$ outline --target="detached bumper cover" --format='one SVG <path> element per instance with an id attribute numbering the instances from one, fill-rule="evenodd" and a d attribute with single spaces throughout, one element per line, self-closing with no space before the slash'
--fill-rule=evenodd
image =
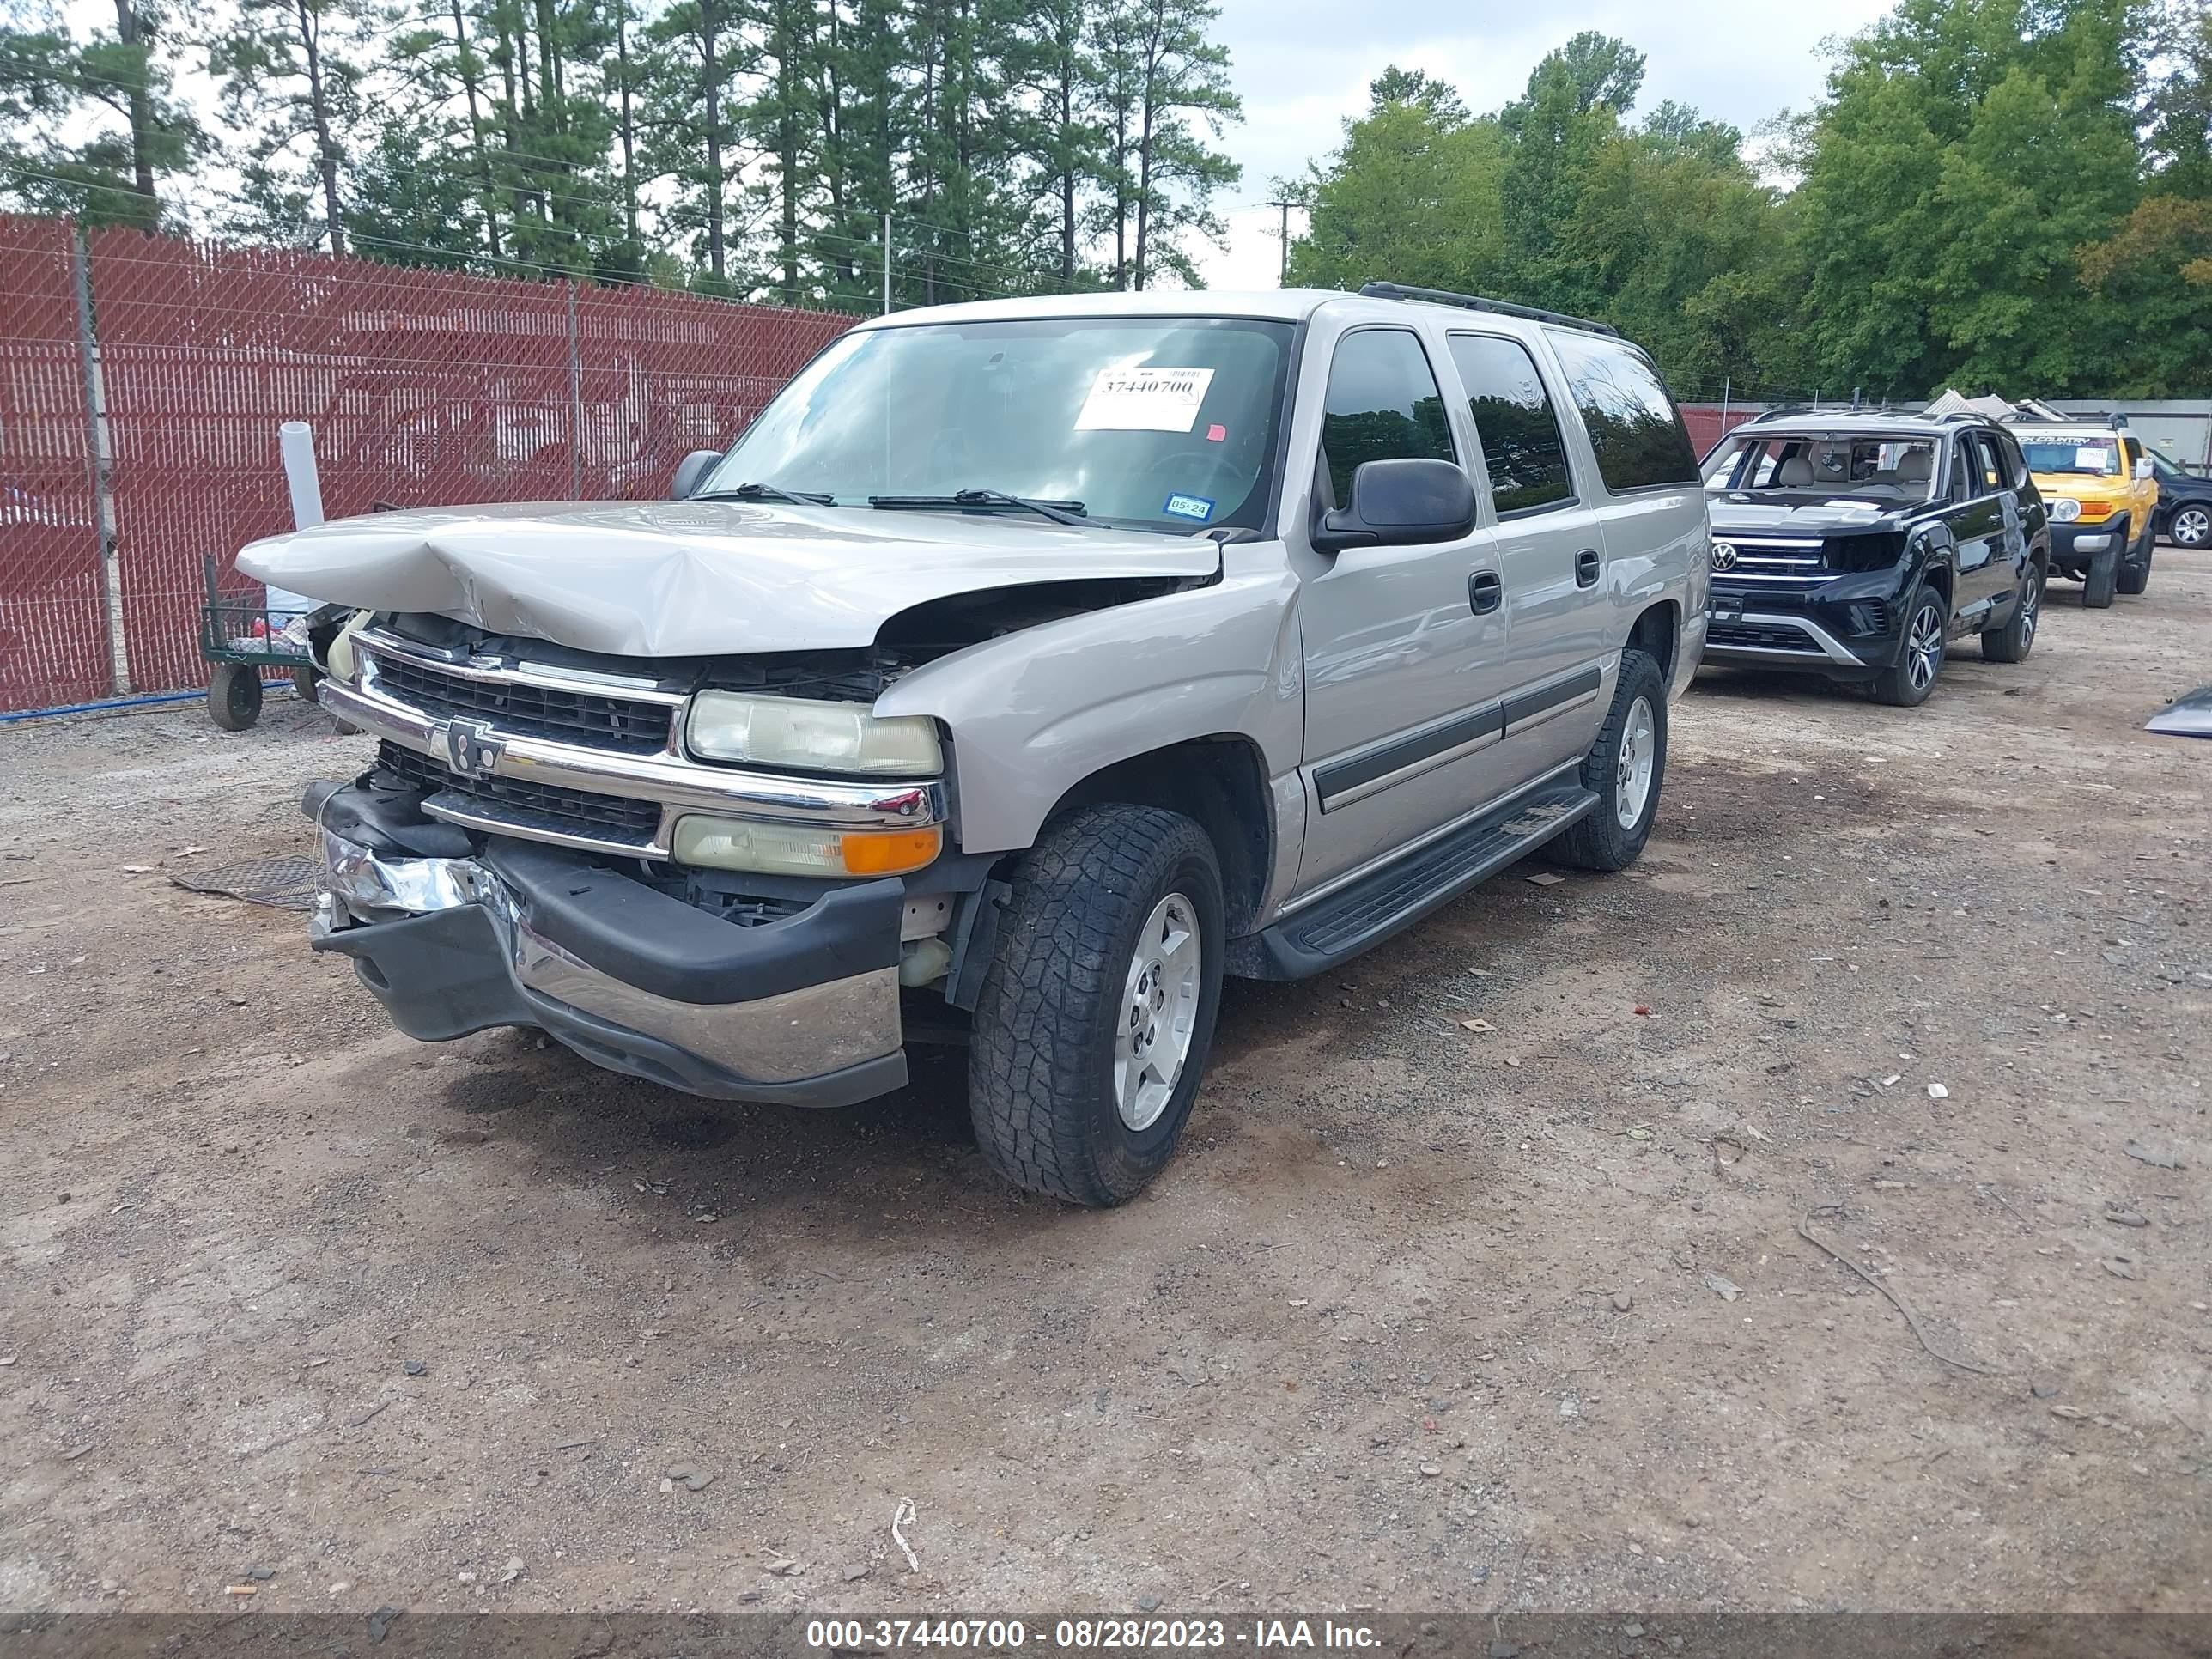
<path id="1" fill-rule="evenodd" d="M 899 1087 L 906 1081 L 896 977 L 903 885 L 894 879 L 836 890 L 799 915 L 750 927 L 724 921 L 580 857 L 540 848 L 501 848 L 479 858 L 418 858 L 380 852 L 325 827 L 325 897 L 314 922 L 313 948 L 346 956 L 403 1032 L 439 1042 L 495 1026 L 537 1027 L 606 1068 L 711 1097 L 819 1106 L 846 1105 Z"/>

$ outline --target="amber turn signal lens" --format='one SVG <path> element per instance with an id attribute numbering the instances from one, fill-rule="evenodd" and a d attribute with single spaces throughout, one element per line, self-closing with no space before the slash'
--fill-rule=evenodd
<path id="1" fill-rule="evenodd" d="M 847 832 L 841 837 L 842 860 L 847 873 L 857 876 L 881 876 L 900 874 L 923 867 L 938 857 L 942 843 L 942 830 L 934 828 L 894 831 Z"/>

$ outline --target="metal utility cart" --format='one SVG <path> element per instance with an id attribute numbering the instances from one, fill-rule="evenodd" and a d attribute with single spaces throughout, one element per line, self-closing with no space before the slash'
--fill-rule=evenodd
<path id="1" fill-rule="evenodd" d="M 235 732 L 254 726 L 263 708 L 263 671 L 272 668 L 289 672 L 302 699 L 316 701 L 319 676 L 305 646 L 295 646 L 283 636 L 283 622 L 272 618 L 264 597 L 223 596 L 218 590 L 218 566 L 211 556 L 203 559 L 205 599 L 201 610 L 200 649 L 210 667 L 207 697 L 210 717 L 219 728 Z"/>

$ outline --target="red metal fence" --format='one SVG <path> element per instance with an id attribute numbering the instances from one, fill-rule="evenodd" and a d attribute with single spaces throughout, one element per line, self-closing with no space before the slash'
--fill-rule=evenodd
<path id="1" fill-rule="evenodd" d="M 72 240 L 68 225 L 52 221 L 0 219 L 0 710 L 63 702 L 102 695 L 110 684 L 89 448 L 85 372 L 72 270 Z"/>
<path id="2" fill-rule="evenodd" d="M 313 427 L 325 513 L 333 518 L 366 512 L 378 501 L 410 506 L 495 501 L 651 496 L 661 493 L 683 453 L 729 442 L 786 380 L 850 319 L 830 313 L 736 304 L 660 290 L 497 279 L 280 250 L 220 248 L 121 229 L 88 234 L 95 366 L 105 416 L 128 675 L 137 690 L 187 687 L 203 680 L 196 625 L 204 555 L 225 565 L 244 543 L 289 526 L 277 427 L 295 419 Z M 71 228 L 52 221 L 0 221 L 0 709 L 65 703 L 112 690 L 88 436 L 86 379 L 71 283 Z M 230 572 L 225 587 L 252 587 Z"/>
<path id="3" fill-rule="evenodd" d="M 1752 419 L 1765 405 L 1685 404 L 1680 406 L 1685 425 L 1696 451 L 1701 457 L 1710 453 L 1728 432 Z"/>

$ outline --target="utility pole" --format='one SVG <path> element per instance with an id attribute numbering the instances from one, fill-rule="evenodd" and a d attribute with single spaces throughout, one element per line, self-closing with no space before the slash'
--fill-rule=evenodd
<path id="1" fill-rule="evenodd" d="M 891 215 L 887 210 L 883 215 L 882 236 L 883 270 L 882 274 L 882 310 L 884 315 L 889 315 L 892 308 L 891 292 Z"/>
<path id="2" fill-rule="evenodd" d="M 1271 198 L 1263 204 L 1277 206 L 1280 211 L 1280 264 L 1279 269 L 1279 286 L 1286 285 L 1287 273 L 1287 258 L 1290 236 L 1288 223 L 1288 214 L 1294 203 L 1287 199 Z"/>

